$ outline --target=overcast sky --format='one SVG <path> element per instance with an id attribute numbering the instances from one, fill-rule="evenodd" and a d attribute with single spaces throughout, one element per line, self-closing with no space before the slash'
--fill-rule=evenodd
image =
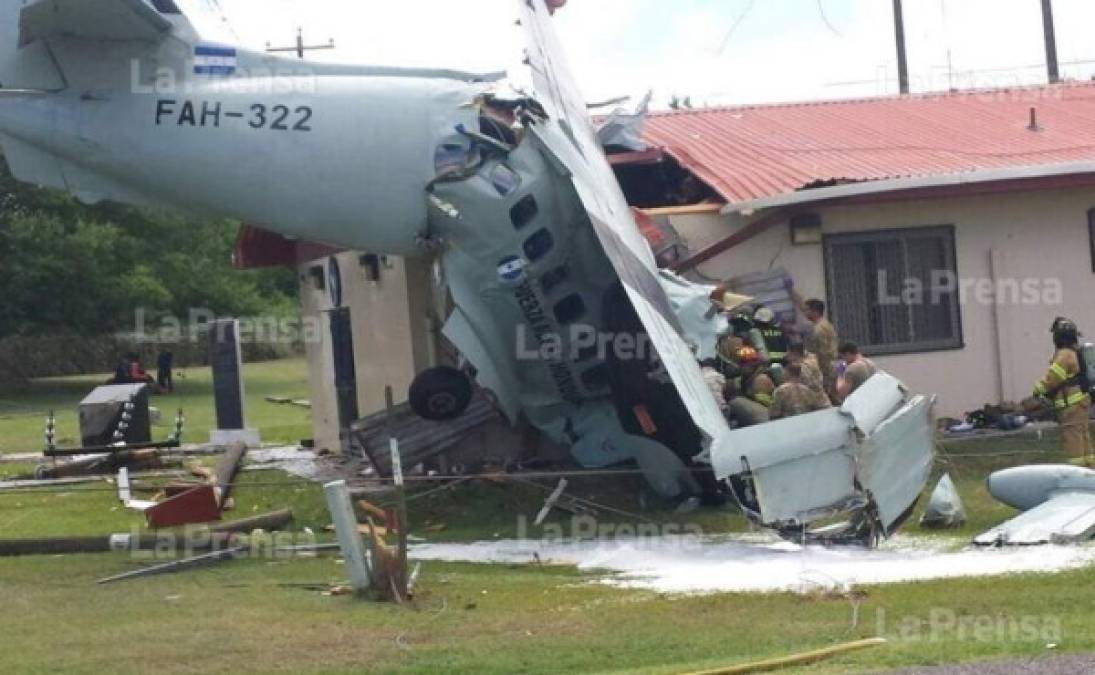
<path id="1" fill-rule="evenodd" d="M 556 15 L 557 29 L 588 101 L 653 91 L 660 106 L 674 95 L 691 97 L 695 105 L 822 99 L 897 93 L 891 1 L 887 0 L 572 0 Z M 370 63 L 449 67 L 483 71 L 510 68 L 521 47 L 513 21 L 518 0 L 181 0 L 188 7 L 220 5 L 232 31 L 224 35 L 244 45 L 261 48 L 268 42 L 291 45 L 299 25 L 310 42 L 337 41 L 334 52 L 313 52 L 309 58 Z M 1040 0 L 904 0 L 913 91 L 1037 83 L 1045 81 Z M 1062 72 L 1069 77 L 1089 80 L 1095 72 L 1095 3 L 1091 0 L 1054 0 Z M 199 22 L 209 31 L 220 29 L 208 14 Z"/>

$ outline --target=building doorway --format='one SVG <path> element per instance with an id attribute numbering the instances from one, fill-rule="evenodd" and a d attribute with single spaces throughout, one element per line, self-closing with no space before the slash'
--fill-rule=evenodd
<path id="1" fill-rule="evenodd" d="M 353 422 L 359 419 L 357 380 L 350 308 L 335 308 L 329 313 L 334 371 L 334 377 L 340 434 L 345 443 L 345 433 Z"/>

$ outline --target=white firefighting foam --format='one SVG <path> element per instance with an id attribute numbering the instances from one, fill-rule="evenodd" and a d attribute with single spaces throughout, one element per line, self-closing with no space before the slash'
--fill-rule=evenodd
<path id="1" fill-rule="evenodd" d="M 1030 572 L 1045 573 L 1073 569 L 1095 563 L 1095 546 L 1048 546 L 996 549 L 966 547 L 955 551 L 953 543 L 899 536 L 875 550 L 845 547 L 802 546 L 755 536 L 744 535 L 721 537 L 662 537 L 601 541 L 567 541 L 503 540 L 486 542 L 422 544 L 412 547 L 411 557 L 420 560 L 484 563 L 567 563 L 589 572 L 604 572 L 601 582 L 623 587 L 682 593 L 790 591 L 805 592 L 820 589 L 838 589 L 859 585 Z"/>

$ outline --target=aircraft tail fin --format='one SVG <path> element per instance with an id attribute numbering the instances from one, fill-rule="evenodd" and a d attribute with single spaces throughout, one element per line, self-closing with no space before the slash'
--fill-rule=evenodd
<path id="1" fill-rule="evenodd" d="M 20 27 L 22 10 L 29 4 L 28 0 L 0 0 L 0 89 L 25 89 L 52 90 L 64 88 L 64 81 L 59 70 L 50 57 L 45 44 L 39 43 L 23 47 L 20 41 Z"/>
<path id="2" fill-rule="evenodd" d="M 57 90 L 66 88 L 72 78 L 66 70 L 75 64 L 78 71 L 84 72 L 86 63 L 129 59 L 141 45 L 156 45 L 172 33 L 192 35 L 192 28 L 173 0 L 0 0 L 0 87 L 7 89 Z M 76 51 L 60 49 L 73 38 L 84 45 Z"/>

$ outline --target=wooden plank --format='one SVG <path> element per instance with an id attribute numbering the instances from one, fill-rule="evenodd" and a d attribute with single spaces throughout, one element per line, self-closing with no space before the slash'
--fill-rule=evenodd
<path id="1" fill-rule="evenodd" d="M 664 207 L 648 208 L 638 209 L 650 217 L 664 216 L 695 215 L 714 214 L 719 214 L 726 205 L 725 203 L 702 203 L 698 204 Z"/>

